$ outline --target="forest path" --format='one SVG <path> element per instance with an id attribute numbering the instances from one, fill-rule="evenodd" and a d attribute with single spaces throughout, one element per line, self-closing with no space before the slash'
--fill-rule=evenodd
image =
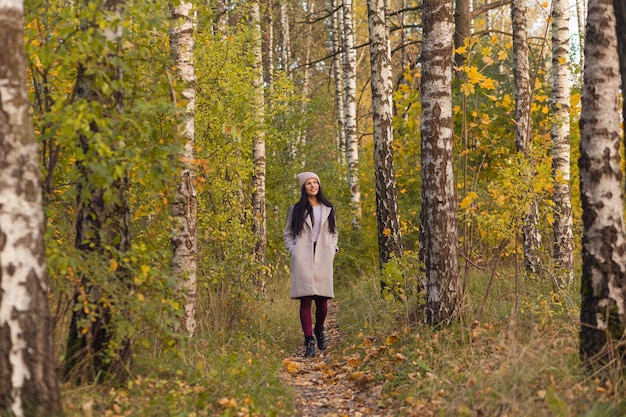
<path id="1" fill-rule="evenodd" d="M 337 351 L 336 343 L 342 336 L 336 325 L 336 317 L 338 306 L 335 300 L 331 300 L 325 325 L 328 342 L 328 349 L 321 351 L 316 348 L 315 356 L 311 358 L 304 358 L 304 344 L 289 357 L 283 360 L 283 369 L 281 373 L 281 379 L 295 389 L 300 417 L 359 417 L 363 416 L 374 417 L 380 417 L 388 415 L 389 410 L 380 410 L 377 405 L 377 399 L 380 394 L 380 389 L 367 389 L 364 383 L 354 376 L 349 363 L 349 358 L 343 357 L 341 352 Z"/>

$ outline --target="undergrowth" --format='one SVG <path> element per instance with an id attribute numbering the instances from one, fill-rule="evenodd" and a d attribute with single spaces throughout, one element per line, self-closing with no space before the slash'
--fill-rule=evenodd
<path id="1" fill-rule="evenodd" d="M 485 294 L 490 274 L 482 272 L 470 275 L 460 317 L 447 325 L 432 327 L 421 321 L 414 305 L 379 296 L 379 279 L 367 279 L 342 292 L 340 324 L 344 331 L 343 356 L 348 357 L 354 373 L 365 375 L 369 392 L 378 396 L 379 406 L 390 411 L 389 415 L 414 416 L 581 416 L 590 417 L 626 415 L 626 403 L 622 402 L 625 379 L 616 372 L 603 372 L 601 377 L 585 371 L 578 360 L 578 306 L 576 286 L 568 290 L 554 291 L 552 282 L 544 278 L 518 278 L 515 286 L 515 273 L 504 268 L 498 273 L 490 294 Z"/>
<path id="2" fill-rule="evenodd" d="M 383 413 L 390 416 L 519 416 L 596 417 L 626 415 L 626 405 L 622 400 L 625 381 L 618 372 L 593 375 L 581 368 L 578 358 L 578 299 L 576 287 L 555 293 L 551 281 L 545 278 L 518 278 L 516 286 L 515 272 L 501 267 L 487 295 L 486 290 L 490 274 L 484 271 L 470 274 L 461 315 L 450 323 L 435 328 L 422 322 L 416 293 L 411 297 L 389 297 L 380 291 L 380 276 L 372 274 L 342 280 L 337 289 L 338 324 L 343 339 L 333 341 L 330 358 L 346 370 L 346 383 L 354 385 L 376 399 Z M 68 416 L 297 416 L 293 390 L 280 380 L 281 361 L 300 349 L 302 341 L 298 318 L 297 302 L 288 299 L 288 276 L 281 271 L 281 277 L 269 280 L 267 296 L 241 295 L 234 297 L 224 292 L 203 290 L 200 308 L 202 312 L 198 334 L 195 338 L 180 340 L 176 346 L 145 346 L 136 348 L 134 376 L 123 384 L 106 384 L 83 387 L 64 386 L 64 406 Z"/>

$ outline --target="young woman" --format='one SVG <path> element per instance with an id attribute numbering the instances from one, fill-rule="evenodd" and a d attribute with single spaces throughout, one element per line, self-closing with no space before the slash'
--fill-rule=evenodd
<path id="1" fill-rule="evenodd" d="M 300 319 L 305 338 L 305 357 L 313 356 L 315 352 L 314 333 L 319 350 L 327 349 L 327 342 L 324 332 L 324 323 L 328 309 L 328 300 L 334 297 L 333 274 L 333 262 L 335 254 L 338 250 L 338 235 L 334 205 L 323 195 L 319 177 L 314 172 L 301 172 L 297 176 L 301 192 L 300 200 L 290 207 L 284 234 L 285 245 L 292 257 L 290 298 L 300 300 Z M 315 301 L 315 328 L 313 329 L 311 308 Z"/>

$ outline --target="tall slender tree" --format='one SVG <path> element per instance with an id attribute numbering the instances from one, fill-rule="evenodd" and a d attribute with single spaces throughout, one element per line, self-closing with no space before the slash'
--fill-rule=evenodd
<path id="1" fill-rule="evenodd" d="M 182 96 L 185 113 L 184 123 L 180 133 L 184 140 L 183 151 L 181 157 L 183 166 L 180 177 L 180 181 L 174 195 L 172 207 L 172 248 L 173 252 L 172 263 L 172 272 L 180 287 L 184 298 L 184 313 L 182 319 L 182 328 L 191 336 L 195 335 L 196 325 L 196 310 L 197 230 L 197 196 L 194 183 L 195 179 L 193 164 L 195 160 L 195 131 L 194 127 L 195 113 L 195 78 L 193 52 L 194 47 L 193 34 L 194 27 L 192 2 L 183 1 L 171 6 L 172 24 L 170 31 L 170 48 L 172 59 L 180 77 L 184 83 L 182 91 Z"/>
<path id="2" fill-rule="evenodd" d="M 332 4 L 334 12 L 331 18 L 331 43 L 333 55 L 333 69 L 335 92 L 335 106 L 338 132 L 337 135 L 337 141 L 339 160 L 340 164 L 344 164 L 346 160 L 346 137 L 345 124 L 344 101 L 344 95 L 343 72 L 342 73 L 344 55 L 341 51 L 341 46 L 340 35 L 342 32 L 342 8 L 338 6 L 338 0 L 332 0 Z"/>
<path id="3" fill-rule="evenodd" d="M 101 14 L 95 13 L 93 19 L 99 19 L 100 24 L 84 20 L 82 25 L 100 28 L 94 34 L 103 45 L 103 52 L 86 57 L 79 65 L 75 90 L 76 99 L 102 112 L 104 118 L 94 118 L 90 121 L 89 130 L 78 134 L 78 145 L 81 151 L 77 163 L 80 176 L 77 187 L 77 211 L 75 245 L 85 256 L 109 260 L 115 266 L 114 273 L 117 283 L 105 283 L 90 269 L 82 273 L 75 292 L 75 303 L 69 333 L 64 368 L 64 377 L 83 382 L 95 380 L 102 374 L 121 379 L 127 377 L 131 369 L 132 359 L 130 340 L 115 331 L 111 294 L 109 290 L 115 287 L 131 285 L 130 273 L 121 260 L 121 256 L 130 250 L 130 211 L 127 197 L 128 179 L 126 171 L 110 165 L 121 162 L 110 156 L 122 151 L 125 144 L 121 129 L 117 129 L 123 109 L 122 70 L 117 62 L 122 46 L 122 22 L 123 0 L 109 0 L 102 5 Z M 102 88 L 112 89 L 112 94 L 103 93 Z"/>
<path id="4" fill-rule="evenodd" d="M 279 0 L 280 2 L 279 6 L 280 26 L 280 64 L 279 68 L 284 71 L 289 72 L 290 70 L 289 66 L 291 59 L 291 39 L 289 15 L 289 6 L 290 2 L 287 0 Z"/>
<path id="5" fill-rule="evenodd" d="M 343 33 L 342 40 L 344 55 L 344 71 L 343 75 L 344 81 L 344 107 L 346 136 L 348 159 L 349 181 L 351 201 L 352 221 L 352 228 L 357 231 L 360 227 L 362 213 L 361 204 L 361 198 L 359 180 L 359 148 L 357 132 L 356 87 L 356 50 L 354 44 L 353 5 L 352 0 L 343 0 Z"/>
<path id="6" fill-rule="evenodd" d="M 572 209 L 570 185 L 570 113 L 569 50 L 569 6 L 567 0 L 552 0 L 552 53 L 553 87 L 552 105 L 553 121 L 551 132 L 553 144 L 553 174 L 555 183 L 554 198 L 555 207 L 554 236 L 554 258 L 558 267 L 562 269 L 563 283 L 570 286 L 573 281 L 574 251 Z"/>
<path id="7" fill-rule="evenodd" d="M 26 83 L 26 69 L 24 45 L 24 0 L 0 0 L 0 36 L 4 45 L 0 51 L 0 416 L 61 416 L 62 412 L 55 357 L 50 329 L 50 317 L 47 294 L 46 256 L 44 242 L 45 221 L 42 200 L 42 192 L 37 145 L 32 127 Z"/>
<path id="8" fill-rule="evenodd" d="M 265 264 L 267 247 L 265 186 L 266 168 L 265 135 L 264 125 L 265 119 L 265 104 L 263 80 L 262 36 L 259 0 L 253 0 L 251 4 L 250 15 L 254 30 L 253 50 L 254 58 L 253 70 L 255 74 L 253 85 L 255 90 L 254 95 L 254 113 L 257 122 L 253 142 L 252 208 L 253 224 L 253 232 L 256 240 L 255 247 L 255 257 L 261 264 Z M 264 292 L 264 278 L 257 278 L 257 285 Z"/>
<path id="9" fill-rule="evenodd" d="M 575 2 L 576 7 L 578 35 L 579 55 L 579 65 L 582 70 L 584 66 L 585 34 L 586 26 L 587 6 L 588 0 L 580 0 Z"/>
<path id="10" fill-rule="evenodd" d="M 379 261 L 381 269 L 393 256 L 400 257 L 403 253 L 399 223 L 393 152 L 393 137 L 392 114 L 393 108 L 392 85 L 391 51 L 389 35 L 389 25 L 387 19 L 387 0 L 368 0 L 368 19 L 370 42 L 371 82 L 374 131 L 374 157 L 376 188 L 376 209 L 378 225 L 378 237 Z"/>
<path id="11" fill-rule="evenodd" d="M 310 64 L 311 50 L 313 42 L 313 37 L 314 21 L 316 6 L 315 0 L 308 0 L 306 10 L 308 16 L 306 21 L 305 34 L 304 70 L 302 79 L 301 106 L 301 111 L 300 109 L 304 121 L 306 118 L 306 114 L 308 106 L 311 80 L 311 69 L 312 65 Z M 307 129 L 306 124 L 303 124 L 300 133 L 299 146 L 303 150 L 307 143 Z"/>
<path id="12" fill-rule="evenodd" d="M 526 159 L 532 158 L 531 149 L 532 143 L 530 110 L 531 112 L 531 92 L 528 48 L 527 21 L 525 0 L 512 0 L 511 5 L 511 13 L 513 36 L 515 101 L 515 134 L 517 149 Z M 540 260 L 538 252 L 541 244 L 541 236 L 538 226 L 538 202 L 532 196 L 524 210 L 522 224 L 524 263 L 527 271 L 533 273 L 539 272 Z M 532 160 L 528 165 L 532 169 L 533 165 Z"/>
<path id="13" fill-rule="evenodd" d="M 457 202 L 453 169 L 452 90 L 453 0 L 424 0 L 423 7 L 422 78 L 421 83 L 422 102 L 421 149 L 422 187 L 422 202 L 420 222 L 420 259 L 424 265 L 426 277 L 426 317 L 428 323 L 435 324 L 450 320 L 458 311 L 461 298 L 461 289 L 459 279 L 459 254 L 457 236 Z"/>
<path id="14" fill-rule="evenodd" d="M 579 166 L 580 172 L 580 188 L 583 212 L 580 355 L 585 365 L 592 366 L 599 360 L 603 364 L 623 357 L 623 352 L 615 352 L 616 341 L 623 340 L 626 318 L 626 243 L 624 235 L 624 207 L 622 182 L 623 174 L 620 167 L 620 116 L 618 107 L 619 75 L 615 14 L 612 0 L 589 0 L 585 45 L 585 61 L 580 124 L 581 137 Z"/>

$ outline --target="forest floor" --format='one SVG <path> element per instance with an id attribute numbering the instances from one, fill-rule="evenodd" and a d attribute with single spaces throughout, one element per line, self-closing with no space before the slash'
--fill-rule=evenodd
<path id="1" fill-rule="evenodd" d="M 296 399 L 300 417 L 359 417 L 363 416 L 378 417 L 389 415 L 389 410 L 378 409 L 377 401 L 382 387 L 375 388 L 368 387 L 367 380 L 359 378 L 359 373 L 352 371 L 349 358 L 343 357 L 341 352 L 336 351 L 338 343 L 342 334 L 336 326 L 336 316 L 338 309 L 336 301 L 331 301 L 325 326 L 328 342 L 328 348 L 323 351 L 317 349 L 314 357 L 304 358 L 304 345 L 283 361 L 283 370 L 281 374 L 281 379 L 296 391 Z"/>

